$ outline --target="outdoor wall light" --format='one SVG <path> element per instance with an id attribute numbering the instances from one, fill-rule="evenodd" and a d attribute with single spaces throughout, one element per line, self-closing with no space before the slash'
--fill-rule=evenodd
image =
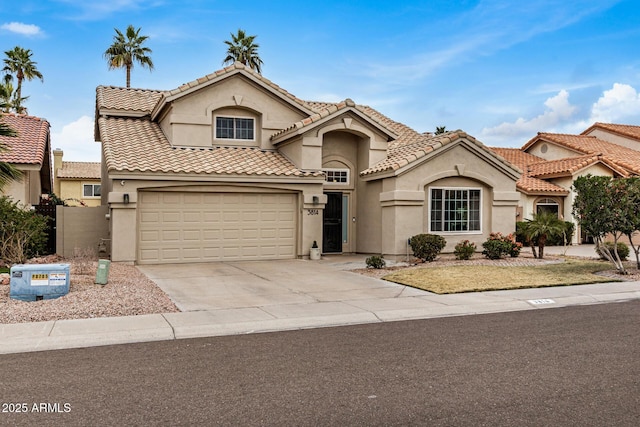
<path id="1" fill-rule="evenodd" d="M 126 192 L 123 196 L 123 203 L 125 204 L 129 204 L 129 194 L 127 193 Z"/>
<path id="2" fill-rule="evenodd" d="M 319 202 L 319 197 L 314 195 L 312 198 L 313 205 L 314 204 L 318 204 Z"/>

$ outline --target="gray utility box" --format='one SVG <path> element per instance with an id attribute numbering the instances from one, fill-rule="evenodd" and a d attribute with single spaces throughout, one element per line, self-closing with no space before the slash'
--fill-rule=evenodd
<path id="1" fill-rule="evenodd" d="M 35 301 L 45 299 L 54 299 L 68 294 L 70 282 L 70 264 L 28 264 L 26 265 L 14 265 L 10 270 L 10 298 L 25 301 Z"/>

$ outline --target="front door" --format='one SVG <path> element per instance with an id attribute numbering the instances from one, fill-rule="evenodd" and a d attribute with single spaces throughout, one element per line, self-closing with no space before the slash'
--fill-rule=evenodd
<path id="1" fill-rule="evenodd" d="M 343 209 L 342 205 L 343 197 L 342 193 L 338 192 L 331 192 L 329 193 L 325 193 L 327 197 L 327 202 L 323 212 L 323 253 L 341 253 L 343 240 L 342 231 L 342 223 Z"/>

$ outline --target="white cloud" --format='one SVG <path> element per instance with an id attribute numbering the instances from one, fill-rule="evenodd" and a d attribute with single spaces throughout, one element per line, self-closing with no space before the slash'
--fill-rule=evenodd
<path id="1" fill-rule="evenodd" d="M 612 89 L 605 91 L 601 97 L 594 103 L 591 110 L 590 123 L 599 122 L 619 123 L 631 119 L 638 120 L 640 115 L 640 94 L 630 85 L 618 83 L 614 83 Z"/>
<path id="2" fill-rule="evenodd" d="M 0 26 L 0 29 L 15 33 L 27 36 L 31 36 L 42 35 L 43 33 L 40 27 L 32 24 L 27 24 L 19 22 L 12 22 L 8 23 L 5 23 Z"/>
<path id="3" fill-rule="evenodd" d="M 561 90 L 558 94 L 546 100 L 544 104 L 547 107 L 545 112 L 531 119 L 519 118 L 514 122 L 504 122 L 497 126 L 490 128 L 483 128 L 482 135 L 486 137 L 501 139 L 511 139 L 517 144 L 524 139 L 529 138 L 539 131 L 550 131 L 570 119 L 577 112 L 577 107 L 573 105 L 569 102 L 569 92 L 565 90 Z"/>
<path id="4" fill-rule="evenodd" d="M 94 119 L 86 115 L 68 124 L 64 125 L 60 131 L 51 133 L 51 141 L 52 149 L 61 148 L 64 152 L 63 160 L 67 161 L 86 161 L 99 162 L 101 158 L 100 151 L 101 147 L 100 143 L 94 141 Z"/>

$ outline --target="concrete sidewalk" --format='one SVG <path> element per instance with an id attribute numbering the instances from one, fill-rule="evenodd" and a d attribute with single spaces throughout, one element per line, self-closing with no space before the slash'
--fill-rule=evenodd
<path id="1" fill-rule="evenodd" d="M 363 265 L 364 257 L 355 256 L 325 259 L 320 262 L 292 260 L 284 270 L 276 261 L 268 263 L 274 270 L 266 272 L 264 265 L 258 266 L 265 275 L 261 279 L 243 263 L 239 263 L 234 270 L 220 263 L 222 285 L 210 294 L 208 304 L 203 298 L 184 295 L 181 300 L 175 290 L 168 295 L 181 301 L 183 312 L 122 317 L 69 320 L 0 325 L 0 354 L 186 338 L 215 336 L 335 326 L 536 309 L 624 301 L 640 298 L 640 282 L 623 282 L 561 287 L 439 295 L 363 276 L 343 270 Z M 238 276 L 243 269 L 253 280 L 250 288 L 235 288 L 233 276 Z M 297 274 L 304 273 L 306 268 L 305 278 L 291 279 Z M 163 287 L 161 278 L 150 276 Z M 309 274 L 310 265 L 316 274 Z"/>

